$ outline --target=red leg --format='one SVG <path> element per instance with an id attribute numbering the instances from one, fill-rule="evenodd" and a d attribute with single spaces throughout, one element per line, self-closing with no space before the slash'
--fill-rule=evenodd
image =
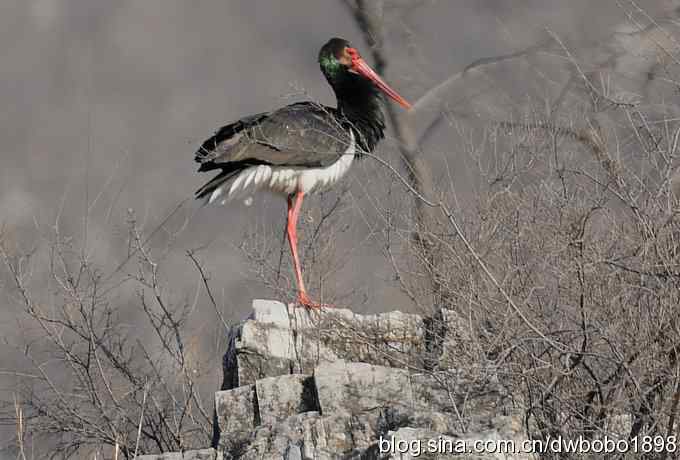
<path id="1" fill-rule="evenodd" d="M 298 291 L 298 303 L 309 308 L 321 308 L 323 305 L 312 301 L 308 296 L 303 281 L 301 266 L 299 260 L 297 248 L 298 244 L 296 228 L 303 200 L 304 194 L 301 190 L 295 194 L 295 201 L 293 204 L 293 195 L 288 196 L 287 232 L 287 234 L 293 259 Z"/>

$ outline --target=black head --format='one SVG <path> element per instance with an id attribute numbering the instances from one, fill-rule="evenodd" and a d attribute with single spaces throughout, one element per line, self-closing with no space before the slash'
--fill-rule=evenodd
<path id="1" fill-rule="evenodd" d="M 321 70 L 330 83 L 340 77 L 341 73 L 348 72 L 351 64 L 351 59 L 346 59 L 346 49 L 351 47 L 348 41 L 340 38 L 332 38 L 323 46 L 319 52 L 318 59 Z"/>
<path id="2" fill-rule="evenodd" d="M 407 109 L 412 106 L 380 78 L 363 59 L 357 50 L 351 46 L 347 40 L 340 38 L 331 38 L 319 51 L 318 61 L 322 72 L 335 91 L 338 98 L 351 98 L 351 93 L 355 90 L 359 93 L 366 93 L 359 89 L 370 83 L 369 87 L 378 89 Z"/>

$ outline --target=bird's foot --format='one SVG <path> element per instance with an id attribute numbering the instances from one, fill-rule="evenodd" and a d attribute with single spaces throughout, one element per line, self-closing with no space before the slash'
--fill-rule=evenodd
<path id="1" fill-rule="evenodd" d="M 329 308 L 333 308 L 333 306 L 329 304 L 315 302 L 310 299 L 307 294 L 303 292 L 298 294 L 297 301 L 298 305 L 302 306 L 308 309 L 316 309 Z"/>

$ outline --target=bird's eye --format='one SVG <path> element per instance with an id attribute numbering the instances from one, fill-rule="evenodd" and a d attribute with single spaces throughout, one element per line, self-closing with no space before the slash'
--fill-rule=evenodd
<path id="1" fill-rule="evenodd" d="M 342 52 L 340 57 L 338 59 L 341 63 L 351 69 L 355 64 L 357 60 L 361 59 L 360 55 L 356 49 L 351 47 L 345 47 Z"/>

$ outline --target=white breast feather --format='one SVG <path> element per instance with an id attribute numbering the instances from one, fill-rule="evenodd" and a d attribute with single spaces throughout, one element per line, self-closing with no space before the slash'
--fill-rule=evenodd
<path id="1" fill-rule="evenodd" d="M 294 193 L 299 190 L 305 193 L 326 188 L 335 183 L 347 173 L 353 161 L 356 150 L 355 135 L 350 131 L 351 140 L 349 146 L 339 159 L 329 166 L 321 168 L 288 167 L 284 166 L 259 165 L 246 168 L 233 179 L 230 184 L 225 184 L 213 191 L 208 202 L 212 203 L 223 195 L 225 186 L 229 191 L 221 201 L 221 205 L 232 199 L 248 196 L 258 190 L 265 189 L 288 195 Z"/>

